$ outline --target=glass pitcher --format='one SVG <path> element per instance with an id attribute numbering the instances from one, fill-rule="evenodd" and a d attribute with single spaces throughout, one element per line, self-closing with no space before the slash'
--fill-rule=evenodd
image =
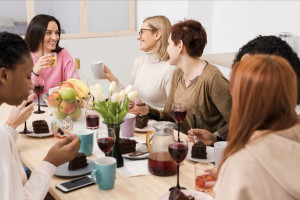
<path id="1" fill-rule="evenodd" d="M 168 150 L 168 146 L 170 141 L 174 140 L 174 123 L 170 122 L 162 121 L 161 122 L 157 122 L 153 124 L 154 130 L 154 132 L 150 146 L 148 161 L 148 168 L 149 172 L 155 175 L 160 176 L 170 176 L 176 174 L 176 163 L 171 157 Z M 147 142 L 149 145 L 149 134 L 153 134 L 148 132 L 147 137 Z"/>

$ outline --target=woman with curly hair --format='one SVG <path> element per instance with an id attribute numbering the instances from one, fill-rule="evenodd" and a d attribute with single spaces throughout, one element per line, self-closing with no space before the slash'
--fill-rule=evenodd
<path id="1" fill-rule="evenodd" d="M 294 70 L 297 76 L 298 82 L 298 88 L 297 92 L 298 92 L 297 104 L 300 104 L 300 60 L 296 52 L 291 48 L 287 42 L 282 40 L 281 38 L 274 36 L 259 36 L 254 39 L 250 41 L 242 47 L 241 47 L 234 60 L 233 65 L 240 61 L 242 59 L 249 56 L 257 54 L 267 54 L 280 56 L 286 59 L 292 67 Z M 300 112 L 300 107 L 299 109 L 299 114 Z"/>

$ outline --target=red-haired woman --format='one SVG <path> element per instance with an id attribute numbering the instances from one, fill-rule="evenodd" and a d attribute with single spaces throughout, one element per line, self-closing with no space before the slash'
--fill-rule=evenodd
<path id="1" fill-rule="evenodd" d="M 206 33 L 201 23 L 194 20 L 188 20 L 175 24 L 171 29 L 171 33 L 169 39 L 168 53 L 170 57 L 169 64 L 178 66 L 173 75 L 170 92 L 165 106 L 163 111 L 157 110 L 147 106 L 136 106 L 131 111 L 149 115 L 152 119 L 174 121 L 172 117 L 172 103 L 183 102 L 187 104 L 188 110 L 186 118 L 183 122 L 181 127 L 181 131 L 186 134 L 193 127 L 193 115 L 195 115 L 200 129 L 192 129 L 191 132 L 197 134 L 206 145 L 210 145 L 218 140 L 226 140 L 231 106 L 231 97 L 229 91 L 229 86 L 228 81 L 218 69 L 218 68 L 201 59 L 200 59 L 207 41 L 206 37 Z"/>
<path id="2" fill-rule="evenodd" d="M 227 148 L 225 149 L 223 161 L 218 172 L 218 179 L 214 189 L 216 196 L 216 200 L 250 200 L 283 199 L 288 200 L 300 198 L 300 172 L 299 168 L 300 164 L 300 125 L 294 108 L 297 102 L 297 78 L 295 72 L 287 61 L 282 57 L 267 55 L 255 55 L 238 62 L 233 68 L 230 84 L 230 89 L 232 96 L 232 108 L 229 126 L 228 143 Z"/>

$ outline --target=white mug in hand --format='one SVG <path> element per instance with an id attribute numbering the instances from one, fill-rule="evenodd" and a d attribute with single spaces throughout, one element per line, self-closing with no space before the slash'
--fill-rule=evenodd
<path id="1" fill-rule="evenodd" d="M 95 79 L 103 79 L 104 77 L 104 65 L 102 61 L 96 61 L 98 62 L 93 62 L 91 65 L 92 71 Z"/>

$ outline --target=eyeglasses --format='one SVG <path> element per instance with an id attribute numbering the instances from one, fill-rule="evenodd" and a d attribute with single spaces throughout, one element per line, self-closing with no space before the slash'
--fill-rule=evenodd
<path id="1" fill-rule="evenodd" d="M 140 37 L 143 33 L 143 31 L 147 30 L 152 31 L 152 29 L 140 29 L 139 33 Z"/>

